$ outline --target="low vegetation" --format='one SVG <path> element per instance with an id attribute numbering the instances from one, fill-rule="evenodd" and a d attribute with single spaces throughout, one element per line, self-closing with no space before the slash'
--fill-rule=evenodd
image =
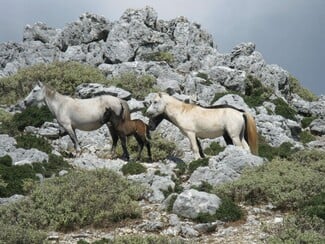
<path id="1" fill-rule="evenodd" d="M 49 158 L 48 162 L 36 162 L 31 164 L 19 165 L 13 165 L 11 157 L 7 155 L 0 157 L 0 178 L 4 184 L 0 185 L 0 197 L 9 197 L 15 194 L 25 194 L 29 191 L 25 187 L 24 189 L 25 183 L 32 181 L 40 181 L 36 174 L 40 174 L 47 178 L 51 177 L 58 174 L 61 170 L 70 170 L 71 166 L 61 157 L 53 154 L 49 154 Z"/>
<path id="2" fill-rule="evenodd" d="M 318 97 L 310 91 L 302 86 L 301 85 L 299 81 L 294 77 L 293 76 L 289 76 L 289 80 L 290 90 L 291 93 L 295 93 L 297 94 L 303 99 L 310 102 L 318 100 Z"/>
<path id="3" fill-rule="evenodd" d="M 72 230 L 86 226 L 103 227 L 113 226 L 116 223 L 128 218 L 132 219 L 141 217 L 141 212 L 137 202 L 141 197 L 144 189 L 136 183 L 131 183 L 116 173 L 106 170 L 97 170 L 95 171 L 75 171 L 61 177 L 57 177 L 46 180 L 42 185 L 36 184 L 31 191 L 29 197 L 9 205 L 0 206 L 0 226 L 6 228 L 1 228 L 0 239 L 6 243 L 41 243 L 47 236 L 43 233 L 51 230 L 62 231 Z M 16 235 L 13 234 L 13 230 L 17 230 Z"/>
<path id="4" fill-rule="evenodd" d="M 142 58 L 146 61 L 164 61 L 170 65 L 174 62 L 174 57 L 172 53 L 164 51 L 159 51 L 157 52 L 156 52 L 144 54 Z"/>

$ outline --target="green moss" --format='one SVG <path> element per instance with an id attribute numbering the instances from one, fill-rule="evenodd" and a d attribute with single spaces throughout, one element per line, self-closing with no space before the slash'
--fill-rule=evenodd
<path id="1" fill-rule="evenodd" d="M 144 167 L 141 163 L 133 162 L 128 162 L 128 163 L 123 165 L 121 169 L 124 175 L 132 175 L 144 173 L 147 171 L 146 167 Z"/>
<path id="2" fill-rule="evenodd" d="M 272 101 L 275 105 L 275 113 L 284 117 L 285 118 L 293 120 L 297 120 L 296 119 L 297 112 L 286 103 L 283 99 L 279 98 L 276 99 Z"/>
<path id="3" fill-rule="evenodd" d="M 197 190 L 199 191 L 208 192 L 206 193 L 211 193 L 213 189 L 213 186 L 207 182 L 205 181 L 204 181 L 198 186 L 193 186 L 192 188 Z"/>

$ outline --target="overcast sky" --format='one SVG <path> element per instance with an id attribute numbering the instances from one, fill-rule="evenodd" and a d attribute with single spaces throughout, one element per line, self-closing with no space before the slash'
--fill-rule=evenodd
<path id="1" fill-rule="evenodd" d="M 261 52 L 267 63 L 272 64 L 278 64 L 300 80 L 303 85 L 318 95 L 325 94 L 325 81 L 323 73 L 325 66 L 325 0 L 186 0 L 71 0 L 0 0 L 0 42 L 15 41 L 19 43 L 22 39 L 24 25 L 39 22 L 45 22 L 49 27 L 63 28 L 65 24 L 75 21 L 82 13 L 89 12 L 101 15 L 112 21 L 117 20 L 127 8 L 142 8 L 147 5 L 152 7 L 157 11 L 159 19 L 169 20 L 179 16 L 185 16 L 190 20 L 201 24 L 203 28 L 213 35 L 218 50 L 223 53 L 228 52 L 238 43 L 251 41 L 255 43 L 257 51 Z"/>

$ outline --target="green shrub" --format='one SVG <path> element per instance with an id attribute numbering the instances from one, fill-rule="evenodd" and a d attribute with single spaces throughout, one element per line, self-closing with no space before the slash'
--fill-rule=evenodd
<path id="1" fill-rule="evenodd" d="M 164 51 L 157 51 L 159 52 L 148 53 L 143 55 L 143 59 L 146 61 L 164 61 L 170 65 L 174 62 L 174 57 L 172 53 Z"/>
<path id="2" fill-rule="evenodd" d="M 290 87 L 290 92 L 298 94 L 301 98 L 307 101 L 311 101 L 309 102 L 315 101 L 319 98 L 318 97 L 307 89 L 301 86 L 300 82 L 294 77 L 293 76 L 289 76 L 289 79 L 288 79 Z"/>
<path id="3" fill-rule="evenodd" d="M 97 171 L 72 172 L 64 176 L 52 178 L 45 181 L 40 185 L 36 185 L 29 197 L 17 202 L 4 207 L 0 206 L 0 223 L 8 225 L 14 225 L 23 228 L 31 228 L 34 230 L 55 230 L 59 231 L 72 230 L 90 225 L 104 228 L 127 218 L 138 218 L 142 215 L 137 202 L 142 195 L 143 188 L 133 182 L 129 182 L 118 174 L 114 172 L 106 170 L 95 170 Z"/>
<path id="4" fill-rule="evenodd" d="M 161 235 L 145 235 L 141 234 L 133 235 L 135 234 L 131 235 L 121 236 L 116 236 L 113 240 L 105 239 L 99 242 L 94 242 L 94 244 L 105 244 L 103 243 L 110 244 L 179 244 L 192 243 L 196 243 L 194 242 L 181 239 L 183 238 L 176 237 L 172 237 Z"/>
<path id="5" fill-rule="evenodd" d="M 259 136 L 259 155 L 260 157 L 264 157 L 268 159 L 270 161 L 275 158 L 279 157 L 280 158 L 286 158 L 291 157 L 289 156 L 297 151 L 297 149 L 292 149 L 293 145 L 291 143 L 287 142 L 282 143 L 279 147 L 273 147 L 267 143 L 263 137 L 261 136 Z"/>
<path id="6" fill-rule="evenodd" d="M 25 68 L 21 69 L 14 75 L 0 79 L 0 104 L 11 104 L 27 95 L 35 82 L 39 80 L 48 84 L 49 84 L 61 93 L 72 95 L 75 91 L 75 87 L 82 83 L 96 82 L 101 83 L 106 83 L 106 79 L 100 70 L 92 66 L 75 62 L 54 62 L 50 64 L 38 64 Z"/>
<path id="7" fill-rule="evenodd" d="M 187 170 L 188 167 L 186 163 L 184 162 L 177 162 L 177 164 L 174 171 L 176 175 L 176 176 L 180 177 L 180 176 L 185 174 Z"/>
<path id="8" fill-rule="evenodd" d="M 208 166 L 209 162 L 209 158 L 205 158 L 201 159 L 198 159 L 191 162 L 190 163 L 188 166 L 188 173 L 191 174 L 199 167 L 203 167 Z"/>
<path id="9" fill-rule="evenodd" d="M 201 78 L 205 80 L 202 84 L 208 86 L 213 84 L 213 82 L 211 81 L 206 73 L 199 72 L 197 75 L 197 77 Z"/>
<path id="10" fill-rule="evenodd" d="M 140 76 L 134 73 L 124 73 L 119 76 L 108 81 L 106 82 L 109 84 L 114 85 L 121 88 L 131 92 L 133 98 L 141 100 L 144 100 L 148 93 L 154 92 L 158 91 L 152 87 L 156 84 L 156 80 L 154 76 L 150 75 L 142 75 Z"/>
<path id="11" fill-rule="evenodd" d="M 242 219 L 244 216 L 243 210 L 230 199 L 226 197 L 225 197 L 221 199 L 221 204 L 219 208 L 217 209 L 215 214 L 211 215 L 207 213 L 200 213 L 196 219 L 194 219 L 198 222 L 202 223 L 213 222 L 217 220 L 220 220 L 226 222 L 233 222 Z"/>
<path id="12" fill-rule="evenodd" d="M 306 215 L 312 218 L 315 216 L 316 216 L 324 221 L 325 221 L 325 191 L 317 195 L 316 195 L 310 199 L 306 199 L 305 202 L 301 203 L 300 210 L 300 212 L 304 215 Z"/>
<path id="13" fill-rule="evenodd" d="M 192 188 L 196 189 L 196 190 L 205 192 L 210 193 L 212 193 L 214 187 L 212 185 L 205 181 L 201 181 L 201 184 L 198 186 L 193 186 Z"/>
<path id="14" fill-rule="evenodd" d="M 52 149 L 52 148 L 48 141 L 45 139 L 29 133 L 25 134 L 22 134 L 15 137 L 15 138 L 17 142 L 16 148 L 21 148 L 28 149 L 35 148 L 39 150 L 47 153 L 51 153 Z"/>
<path id="15" fill-rule="evenodd" d="M 24 187 L 23 189 L 24 180 L 29 179 L 36 180 L 38 179 L 35 174 L 36 172 L 34 171 L 32 166 L 27 164 L 25 165 L 15 165 L 9 166 L 2 164 L 0 164 L 0 175 L 6 185 L 5 187 L 0 187 L 0 197 L 9 197 L 15 194 L 25 194 Z"/>
<path id="16" fill-rule="evenodd" d="M 36 106 L 30 106 L 25 109 L 22 113 L 16 113 L 13 118 L 13 122 L 19 131 L 23 131 L 24 130 L 26 126 L 30 126 L 39 127 L 45 122 L 48 121 L 52 121 L 54 117 L 53 116 L 51 112 L 49 110 L 47 106 L 43 106 L 39 108 Z"/>
<path id="17" fill-rule="evenodd" d="M 316 140 L 316 137 L 313 135 L 308 131 L 301 131 L 299 135 L 300 139 L 300 141 L 304 144 L 306 144 L 312 141 Z"/>
<path id="18" fill-rule="evenodd" d="M 146 166 L 145 168 L 142 164 L 135 162 L 128 162 L 128 163 L 123 165 L 121 171 L 122 171 L 124 175 L 132 175 L 144 173 L 147 171 Z"/>
<path id="19" fill-rule="evenodd" d="M 12 165 L 12 159 L 8 155 L 0 158 L 0 176 L 5 184 L 5 186 L 0 187 L 0 197 L 7 197 L 11 196 L 15 194 L 26 194 L 25 182 L 29 180 L 36 181 L 39 179 L 36 176 L 37 173 L 41 174 L 45 177 L 51 177 L 57 174 L 62 170 L 68 170 L 72 167 L 61 157 L 53 154 L 49 154 L 49 162 L 36 162 L 29 165 Z"/>
<path id="20" fill-rule="evenodd" d="M 313 168 L 313 165 L 317 164 L 319 162 L 325 162 L 325 152 L 322 150 L 312 149 L 310 150 L 304 150 L 298 151 L 292 154 L 288 157 L 288 160 L 301 163 L 303 165 Z M 318 170 L 321 172 L 325 173 L 325 170 Z"/>
<path id="21" fill-rule="evenodd" d="M 204 149 L 204 153 L 208 155 L 217 155 L 225 149 L 225 147 L 220 146 L 220 144 L 216 142 L 213 142 L 209 145 L 210 146 Z"/>
<path id="22" fill-rule="evenodd" d="M 246 170 L 239 179 L 235 181 L 216 188 L 216 194 L 229 196 L 236 201 L 245 201 L 253 204 L 266 203 L 270 202 L 279 209 L 296 209 L 304 200 L 314 196 L 324 191 L 325 188 L 324 173 L 315 170 L 305 166 L 298 162 L 277 159 L 261 166 Z"/>
<path id="23" fill-rule="evenodd" d="M 250 107 L 254 107 L 261 106 L 265 100 L 266 101 L 269 98 L 272 93 L 271 89 L 263 85 L 260 80 L 256 78 L 251 75 L 248 75 L 245 81 L 245 93 L 244 97 L 243 97 L 246 104 Z"/>
<path id="24" fill-rule="evenodd" d="M 318 118 L 315 116 L 310 116 L 308 117 L 304 117 L 301 122 L 302 127 L 305 128 L 309 127 L 309 126 L 313 120 L 314 122 L 314 120 Z"/>
<path id="25" fill-rule="evenodd" d="M 1 157 L 0 158 L 0 165 L 1 165 L 5 166 L 10 167 L 12 166 L 12 162 L 13 162 L 11 157 L 9 155 L 5 155 Z"/>
<path id="26" fill-rule="evenodd" d="M 284 224 L 280 226 L 277 230 L 273 231 L 273 235 L 267 239 L 268 244 L 269 243 L 275 244 L 280 243 L 325 243 L 325 231 L 324 226 L 325 222 L 320 219 L 316 218 L 311 218 L 306 216 L 300 215 L 295 216 L 290 216 L 285 219 Z"/>
<path id="27" fill-rule="evenodd" d="M 19 243 L 23 244 L 26 243 L 43 244 L 45 241 L 47 237 L 47 233 L 43 231 L 34 229 L 27 227 L 22 227 L 14 225 L 10 225 L 4 224 L 0 222 L 0 243 Z"/>
<path id="28" fill-rule="evenodd" d="M 279 98 L 276 99 L 272 101 L 275 105 L 275 114 L 283 116 L 285 118 L 293 120 L 297 120 L 296 119 L 297 112 L 286 103 L 283 99 Z"/>

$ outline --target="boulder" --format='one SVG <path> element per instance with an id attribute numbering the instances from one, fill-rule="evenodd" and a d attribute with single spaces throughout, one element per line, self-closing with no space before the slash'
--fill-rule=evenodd
<path id="1" fill-rule="evenodd" d="M 188 181 L 188 187 L 197 186 L 201 185 L 203 181 L 206 182 L 214 186 L 228 182 L 237 179 L 241 174 L 245 167 L 249 167 L 261 165 L 264 163 L 264 159 L 260 157 L 253 155 L 242 148 L 231 145 L 228 145 L 224 151 L 217 155 L 210 158 L 209 161 L 209 166 L 205 167 L 200 167 L 195 170 L 190 177 Z"/>
<path id="2" fill-rule="evenodd" d="M 222 201 L 216 195 L 198 191 L 193 189 L 189 189 L 179 194 L 173 206 L 173 212 L 179 216 L 194 219 L 200 214 L 208 214 L 213 215 L 219 207 Z"/>

